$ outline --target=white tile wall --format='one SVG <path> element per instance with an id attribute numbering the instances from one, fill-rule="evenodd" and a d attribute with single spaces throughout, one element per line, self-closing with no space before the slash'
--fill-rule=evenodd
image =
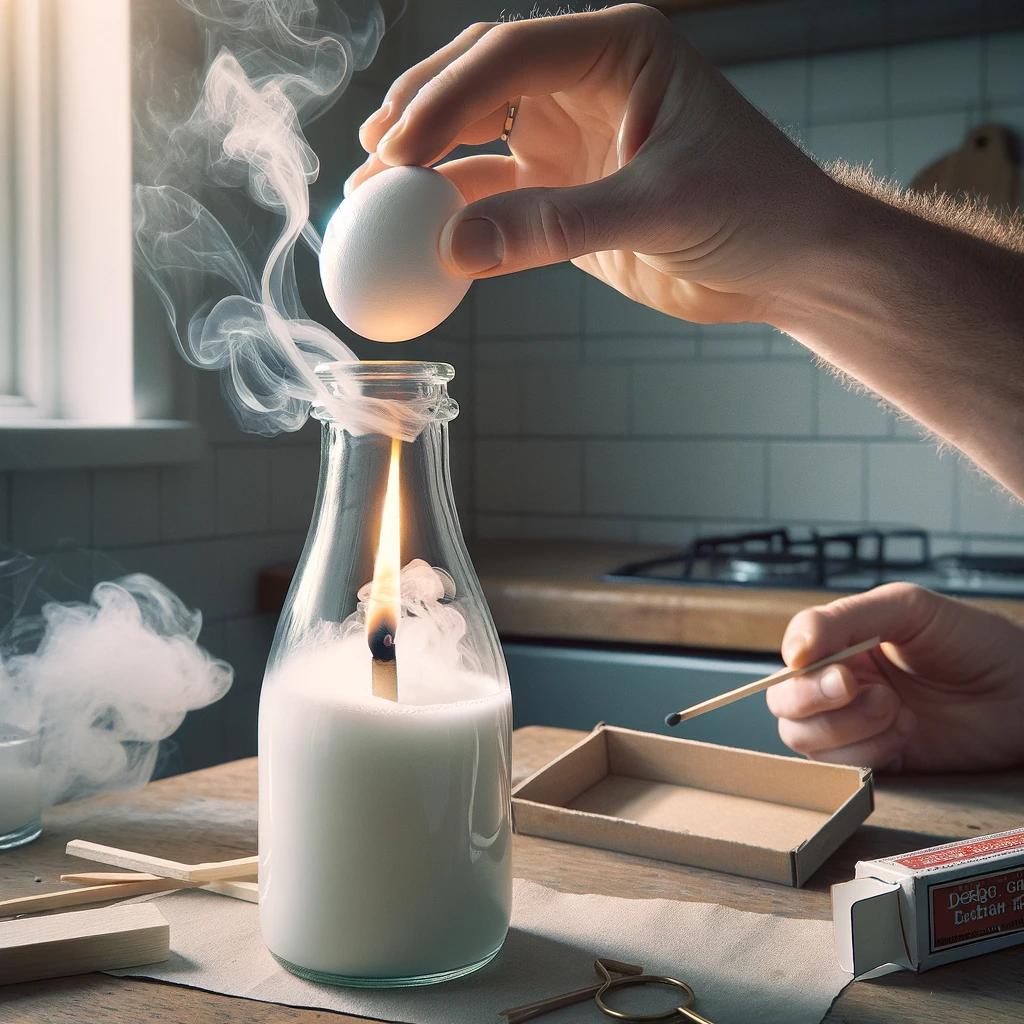
<path id="1" fill-rule="evenodd" d="M 892 49 L 890 63 L 890 98 L 891 110 L 899 113 L 931 108 L 942 109 L 967 106 L 980 100 L 984 73 L 981 61 L 982 50 L 980 37 L 963 39 L 948 39 L 899 47 Z"/>
<path id="2" fill-rule="evenodd" d="M 809 363 L 749 359 L 738 362 L 698 362 L 669 366 L 653 365 L 636 367 L 634 378 L 634 433 L 641 434 L 699 436 L 732 435 L 740 436 L 807 435 L 813 431 L 813 379 L 815 372 Z"/>
<path id="3" fill-rule="evenodd" d="M 956 465 L 957 483 L 957 526 L 962 530 L 966 524 L 971 532 L 1024 537 L 1024 505 L 1014 497 L 962 460 Z"/>
<path id="4" fill-rule="evenodd" d="M 628 432 L 630 404 L 630 369 L 622 366 L 575 366 L 569 375 L 542 365 L 521 370 L 522 406 L 521 431 L 526 434 L 561 435 L 620 435 Z"/>
<path id="5" fill-rule="evenodd" d="M 645 439 L 632 441 L 595 441 L 587 444 L 585 452 L 585 509 L 588 514 L 636 516 L 677 516 L 682 512 L 700 517 L 743 518 L 762 518 L 765 514 L 765 470 L 764 445 L 759 442 L 671 441 Z"/>
<path id="6" fill-rule="evenodd" d="M 98 471 L 94 474 L 92 495 L 93 543 L 99 546 L 152 543 L 160 538 L 160 473 L 154 469 L 119 469 Z"/>
<path id="7" fill-rule="evenodd" d="M 864 454 L 864 445 L 823 442 L 774 443 L 770 448 L 768 477 L 769 497 L 769 518 L 779 522 L 812 520 L 845 523 L 855 523 L 864 520 L 864 495 L 862 461 Z"/>
<path id="8" fill-rule="evenodd" d="M 1024 74 L 1022 68 L 1024 49 L 1024 32 L 1013 32 L 990 37 L 986 41 L 985 68 L 985 94 L 989 101 L 998 102 L 1024 100 Z"/>
<path id="9" fill-rule="evenodd" d="M 269 517 L 271 530 L 306 530 L 309 525 L 318 483 L 320 458 L 319 450 L 311 448 L 277 450 L 270 455 L 270 476 Z"/>
<path id="10" fill-rule="evenodd" d="M 807 62 L 803 59 L 767 61 L 732 67 L 726 71 L 727 77 L 752 103 L 770 117 L 785 126 L 798 126 L 805 121 L 808 113 Z"/>
<path id="11" fill-rule="evenodd" d="M 586 337 L 583 346 L 584 359 L 589 362 L 615 362 L 631 364 L 638 361 L 655 360 L 680 360 L 695 357 L 698 343 L 697 337 L 639 337 L 628 334 L 616 334 L 604 337 Z"/>
<path id="12" fill-rule="evenodd" d="M 918 173 L 940 158 L 959 147 L 968 128 L 969 118 L 965 111 L 952 111 L 947 113 L 940 113 L 895 117 L 891 121 L 892 152 L 891 157 L 891 174 L 900 184 L 908 185 Z"/>
<path id="13" fill-rule="evenodd" d="M 817 377 L 817 434 L 821 436 L 876 438 L 889 435 L 893 428 L 893 417 L 873 395 L 849 386 L 829 373 L 818 372 Z"/>
<path id="14" fill-rule="evenodd" d="M 771 339 L 776 332 L 764 325 L 756 324 L 720 324 L 701 326 L 698 344 L 698 351 L 701 357 L 707 359 L 730 359 L 756 357 L 768 353 Z"/>
<path id="15" fill-rule="evenodd" d="M 474 389 L 470 396 L 474 408 L 476 432 L 481 436 L 517 434 L 522 430 L 522 380 L 520 375 L 502 368 L 487 366 L 482 366 L 477 369 L 474 381 Z"/>
<path id="16" fill-rule="evenodd" d="M 88 547 L 92 538 L 92 477 L 87 471 L 40 471 L 36 472 L 15 472 L 11 478 L 11 511 L 10 536 L 12 544 L 19 548 L 31 551 L 50 549 L 67 542 Z"/>
<path id="17" fill-rule="evenodd" d="M 839 53 L 817 56 L 811 59 L 810 100 L 810 112 L 813 122 L 825 122 L 839 120 L 860 120 L 885 116 L 887 112 L 887 89 L 886 54 L 884 50 L 861 50 L 847 53 Z"/>
<path id="18" fill-rule="evenodd" d="M 253 446 L 242 448 L 227 448 L 218 452 L 217 467 L 217 513 L 218 531 L 223 534 L 251 533 L 267 530 L 270 518 L 270 453 L 262 447 Z"/>
<path id="19" fill-rule="evenodd" d="M 161 471 L 160 491 L 161 539 L 170 541 L 212 536 L 216 529 L 216 455 L 211 455 L 200 462 L 184 466 L 166 468 Z"/>
<path id="20" fill-rule="evenodd" d="M 482 337 L 575 334 L 581 328 L 583 273 L 569 264 L 516 274 L 506 278 L 481 281 L 474 284 L 477 334 Z"/>
<path id="21" fill-rule="evenodd" d="M 891 443 L 870 446 L 868 451 L 867 506 L 868 518 L 873 522 L 920 526 L 934 531 L 949 531 L 955 528 L 955 462 L 951 455 L 937 455 L 935 449 L 927 444 Z"/>
<path id="22" fill-rule="evenodd" d="M 853 165 L 867 165 L 876 176 L 888 177 L 890 169 L 889 123 L 886 119 L 815 124 L 810 128 L 808 140 L 811 151 L 822 161 L 841 160 Z"/>
<path id="23" fill-rule="evenodd" d="M 549 440 L 481 440 L 476 443 L 475 477 L 477 510 L 485 512 L 577 513 L 581 511 L 582 491 L 581 445 L 577 442 Z"/>

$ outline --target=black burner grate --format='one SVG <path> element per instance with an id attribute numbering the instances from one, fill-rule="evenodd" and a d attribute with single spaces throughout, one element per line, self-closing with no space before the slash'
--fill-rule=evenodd
<path id="1" fill-rule="evenodd" d="M 821 533 L 814 529 L 798 535 L 785 527 L 766 530 L 696 538 L 685 550 L 671 555 L 628 564 L 610 573 L 612 577 L 675 579 L 688 582 L 716 582 L 763 586 L 828 585 L 830 579 L 839 573 L 869 572 L 881 583 L 892 572 L 926 569 L 932 565 L 929 535 L 921 529 L 868 530 Z M 896 542 L 916 545 L 913 557 L 896 557 L 892 550 Z"/>

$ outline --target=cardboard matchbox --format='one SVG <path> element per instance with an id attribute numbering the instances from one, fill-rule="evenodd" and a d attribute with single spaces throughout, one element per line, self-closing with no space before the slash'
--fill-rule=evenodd
<path id="1" fill-rule="evenodd" d="M 517 786 L 512 793 L 514 822 L 517 832 L 797 886 L 801 886 L 855 830 L 873 810 L 873 779 L 868 769 L 820 763 L 601 725 L 585 738 Z"/>
<path id="2" fill-rule="evenodd" d="M 920 971 L 1024 942 L 1024 827 L 1001 833 L 953 842 L 877 860 L 857 862 L 854 880 L 832 886 L 832 896 L 835 943 L 841 967 L 856 976 L 895 967 Z"/>

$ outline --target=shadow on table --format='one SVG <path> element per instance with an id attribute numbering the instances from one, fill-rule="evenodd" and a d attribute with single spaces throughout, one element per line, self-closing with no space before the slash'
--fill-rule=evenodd
<path id="1" fill-rule="evenodd" d="M 817 891 L 828 891 L 831 885 L 854 877 L 855 866 L 858 861 L 878 859 L 953 841 L 960 837 L 868 825 L 860 827 L 855 833 L 814 875 L 806 888 Z"/>

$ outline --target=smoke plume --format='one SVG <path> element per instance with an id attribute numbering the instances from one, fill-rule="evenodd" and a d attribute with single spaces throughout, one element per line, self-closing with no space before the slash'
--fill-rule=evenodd
<path id="1" fill-rule="evenodd" d="M 309 318 L 301 303 L 295 275 L 295 247 L 301 238 L 318 254 L 322 240 L 309 220 L 309 184 L 318 177 L 319 163 L 302 130 L 341 96 L 354 71 L 367 67 L 375 53 L 386 23 L 375 0 L 346 0 L 344 7 L 307 0 L 178 0 L 193 13 L 202 32 L 206 66 L 194 105 L 185 114 L 181 87 L 152 89 L 152 98 L 136 125 L 141 178 L 135 192 L 135 236 L 137 264 L 152 282 L 167 313 L 181 354 L 195 367 L 221 371 L 224 394 L 242 428 L 265 436 L 301 428 L 313 403 L 354 432 L 386 433 L 411 440 L 426 422 L 416 410 L 343 390 L 329 391 L 313 371 L 321 363 L 354 361 L 354 354 L 334 333 Z M 264 241 L 236 202 L 240 194 L 276 218 L 272 237 Z"/>
<path id="2" fill-rule="evenodd" d="M 43 806 L 108 790 L 142 785 L 152 776 L 160 742 L 176 730 L 188 712 L 219 700 L 231 686 L 233 671 L 227 663 L 213 658 L 196 643 L 203 619 L 160 582 L 142 573 L 95 585 L 87 602 L 45 601 L 37 614 L 15 614 L 0 635 L 0 733 L 39 735 L 41 787 Z M 2 563 L 0 573 L 22 593 L 15 610 L 24 606 L 38 588 L 44 566 L 21 554 Z"/>

